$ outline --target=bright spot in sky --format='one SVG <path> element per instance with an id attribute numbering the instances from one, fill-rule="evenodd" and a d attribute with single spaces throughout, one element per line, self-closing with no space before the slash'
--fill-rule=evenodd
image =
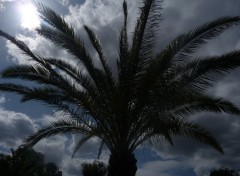
<path id="1" fill-rule="evenodd" d="M 21 26 L 24 28 L 28 28 L 26 29 L 32 30 L 36 28 L 37 26 L 38 28 L 40 24 L 40 20 L 38 16 L 36 7 L 32 4 L 28 2 L 26 3 L 24 3 L 20 5 L 21 21 Z"/>

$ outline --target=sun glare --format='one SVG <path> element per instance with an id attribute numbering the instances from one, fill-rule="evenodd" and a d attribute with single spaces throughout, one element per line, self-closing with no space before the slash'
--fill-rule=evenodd
<path id="1" fill-rule="evenodd" d="M 38 28 L 40 24 L 40 20 L 37 14 L 37 11 L 34 5 L 30 3 L 24 3 L 20 5 L 21 21 L 21 26 L 24 28 L 28 28 L 26 29 L 32 30 L 36 28 L 37 26 Z"/>

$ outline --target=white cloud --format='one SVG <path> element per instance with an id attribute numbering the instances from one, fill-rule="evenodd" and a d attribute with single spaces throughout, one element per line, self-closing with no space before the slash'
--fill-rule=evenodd
<path id="1" fill-rule="evenodd" d="M 66 156 L 62 161 L 61 168 L 63 172 L 63 175 L 70 176 L 82 175 L 81 174 L 81 163 L 85 160 L 80 159 L 82 158 L 75 159 L 77 158 L 71 158 L 70 156 Z"/>
<path id="2" fill-rule="evenodd" d="M 77 5 L 70 5 L 68 9 L 70 13 L 65 16 L 65 20 L 73 27 L 82 38 L 85 41 L 86 47 L 91 55 L 95 58 L 96 54 L 95 50 L 89 45 L 89 41 L 86 37 L 86 33 L 82 27 L 85 25 L 89 26 L 97 35 L 100 40 L 103 47 L 103 51 L 107 61 L 109 65 L 113 68 L 113 72 L 116 72 L 116 65 L 115 61 L 118 56 L 118 43 L 120 31 L 123 24 L 123 12 L 122 5 L 123 1 L 121 0 L 111 1 L 113 0 L 87 0 L 84 4 L 80 5 L 76 4 Z M 137 16 L 138 16 L 138 8 L 140 5 L 141 0 L 132 1 L 128 0 L 128 27 L 129 39 L 131 42 L 131 39 Z M 94 63 L 98 64 L 99 60 L 97 58 Z"/>
<path id="3" fill-rule="evenodd" d="M 34 148 L 38 151 L 42 152 L 45 156 L 46 161 L 49 162 L 54 162 L 59 165 L 64 157 L 65 155 L 66 143 L 68 140 L 68 138 L 66 136 L 62 135 L 58 135 L 56 136 L 47 138 L 42 140 L 36 144 Z"/>
<path id="4" fill-rule="evenodd" d="M 12 111 L 5 110 L 1 108 L 0 111 L 0 130 L 1 128 L 0 135 L 0 146 L 6 148 L 11 149 L 9 148 L 14 148 L 18 147 L 18 145 L 22 144 L 23 139 L 24 139 L 29 135 L 34 132 L 36 127 L 33 121 L 26 115 L 25 114 Z"/>
<path id="5" fill-rule="evenodd" d="M 152 176 L 160 176 L 158 175 L 165 176 L 171 176 L 171 172 L 175 171 L 173 170 L 180 172 L 181 170 L 185 170 L 188 169 L 189 166 L 183 161 L 180 162 L 175 160 L 166 160 L 162 161 L 152 161 L 145 163 L 138 169 L 137 174 L 139 176 L 147 176 L 145 175 Z"/>
<path id="6" fill-rule="evenodd" d="M 16 1 L 14 0 L 0 0 L 0 12 L 5 9 L 5 7 L 4 3 L 9 2 Z"/>
<path id="7" fill-rule="evenodd" d="M 105 36 L 101 38 L 107 38 L 108 42 L 113 42 L 110 40 L 116 40 L 115 38 L 118 37 L 121 28 L 123 24 L 123 12 L 122 5 L 123 1 L 121 0 L 111 1 L 113 0 L 87 0 L 84 4 L 80 5 L 71 5 L 68 7 L 69 11 L 69 14 L 65 16 L 65 20 L 70 24 L 78 31 L 82 29 L 83 25 L 86 25 L 97 31 L 97 34 L 102 33 L 100 34 Z M 132 1 L 128 0 L 127 2 L 128 6 L 128 19 L 129 35 L 132 32 L 136 21 L 136 17 L 138 16 L 138 8 L 136 7 L 140 7 L 141 0 Z M 114 33 L 114 39 L 108 35 L 113 35 L 110 33 Z M 111 29 L 110 31 L 105 29 L 107 28 Z"/>
<path id="8" fill-rule="evenodd" d="M 55 0 L 63 6 L 65 6 L 69 5 L 69 0 Z"/>
<path id="9" fill-rule="evenodd" d="M 1 104 L 5 103 L 6 99 L 3 93 L 0 97 L 0 104 Z"/>
<path id="10" fill-rule="evenodd" d="M 69 9 L 69 13 L 70 14 L 65 17 L 68 22 L 73 25 L 74 28 L 78 29 L 82 27 L 84 25 L 88 25 L 94 28 L 98 28 L 107 24 L 111 24 L 115 19 L 121 17 L 122 15 L 122 9 L 121 7 L 122 1 L 118 0 L 117 1 L 113 1 L 107 0 L 108 1 L 100 0 L 88 0 L 82 5 L 76 5 L 74 6 L 70 5 Z"/>

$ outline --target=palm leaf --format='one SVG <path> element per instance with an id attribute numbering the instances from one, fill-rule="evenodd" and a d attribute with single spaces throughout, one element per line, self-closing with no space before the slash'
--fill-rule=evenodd
<path id="1" fill-rule="evenodd" d="M 184 136 L 188 138 L 192 138 L 199 142 L 210 145 L 211 146 L 215 149 L 221 153 L 224 153 L 222 148 L 221 148 L 219 144 L 216 140 L 212 135 L 212 134 L 208 132 L 204 129 L 198 125 L 193 123 L 194 122 L 188 122 L 180 119 L 173 125 L 176 126 L 170 129 L 172 135 L 177 135 Z"/>
<path id="2" fill-rule="evenodd" d="M 32 81 L 34 81 L 40 84 L 45 84 L 49 83 L 49 84 L 53 82 L 54 81 L 50 81 L 52 77 L 50 74 L 50 72 L 48 70 L 41 66 L 25 65 L 17 65 L 9 67 L 3 71 L 2 72 L 1 74 L 2 78 L 15 78 L 27 80 Z"/>
<path id="3" fill-rule="evenodd" d="M 91 130 L 93 129 L 90 129 L 84 125 L 79 123 L 78 121 L 71 119 L 61 119 L 54 122 L 53 122 L 46 126 L 42 128 L 38 131 L 33 134 L 26 139 L 26 145 L 28 146 L 32 146 L 36 144 L 36 143 L 44 138 L 60 134 L 70 134 L 68 133 L 75 134 L 91 134 Z"/>
<path id="4" fill-rule="evenodd" d="M 43 63 L 43 61 L 35 55 L 32 52 L 27 45 L 23 42 L 17 39 L 6 33 L 1 30 L 0 31 L 0 36 L 4 37 L 5 38 L 14 44 L 22 51 L 24 52 L 22 53 L 28 56 L 33 60 L 39 63 Z"/>
<path id="5" fill-rule="evenodd" d="M 213 136 L 207 131 L 198 125 L 180 118 L 161 118 L 159 119 L 155 118 L 150 121 L 150 126 L 149 124 L 150 129 L 148 133 L 143 136 L 140 136 L 138 140 L 135 144 L 134 142 L 135 147 L 142 143 L 150 138 L 157 138 L 163 136 L 166 138 L 170 139 L 170 144 L 172 141 L 170 136 L 181 136 L 194 139 L 199 142 L 210 145 L 211 146 L 215 149 L 221 153 L 223 153 L 223 149 L 221 148 L 219 144 Z"/>
<path id="6" fill-rule="evenodd" d="M 132 47 L 131 52 L 132 56 L 130 57 L 134 60 L 133 61 L 132 63 L 136 63 L 134 61 L 138 59 L 140 52 L 140 50 L 143 38 L 144 38 L 144 34 L 145 28 L 147 24 L 149 15 L 151 11 L 152 6 L 154 2 L 154 0 L 144 0 L 143 5 L 143 6 L 140 10 L 140 16 L 135 27 L 135 31 L 134 31 Z"/>
<path id="7" fill-rule="evenodd" d="M 195 29 L 190 31 L 185 34 L 181 35 L 175 39 L 149 63 L 149 65 L 144 71 L 146 72 L 140 77 L 138 85 L 144 85 L 139 89 L 145 89 L 139 92 L 145 92 L 155 83 L 157 79 L 160 80 L 162 75 L 168 70 L 172 68 L 173 70 L 177 66 L 184 64 L 189 55 L 193 53 L 200 45 L 205 44 L 208 39 L 212 39 L 231 27 L 239 23 L 240 17 L 223 17 L 209 23 L 207 23 Z"/>
<path id="8" fill-rule="evenodd" d="M 69 27 L 68 25 L 62 17 L 51 9 L 47 7 L 40 3 L 35 3 L 36 6 L 38 10 L 41 15 L 42 19 L 46 21 L 52 28 L 46 25 L 41 24 L 41 28 L 37 29 L 37 32 L 57 45 L 57 46 L 62 47 L 66 49 L 83 63 L 87 70 L 90 75 L 96 84 L 98 88 L 103 89 L 107 86 L 106 85 L 102 86 L 100 82 L 103 78 L 98 76 L 98 74 L 93 64 L 92 59 L 87 52 L 85 47 L 79 36 L 76 35 L 72 27 Z"/>
<path id="9" fill-rule="evenodd" d="M 190 114 L 192 114 L 198 112 L 204 112 L 202 111 L 209 112 L 218 112 L 218 113 L 222 112 L 231 114 L 238 115 L 240 114 L 240 109 L 230 102 L 222 99 L 223 98 L 221 98 L 202 97 L 200 99 L 196 99 L 196 101 L 194 101 L 188 104 L 189 103 L 184 104 L 184 102 L 181 106 L 177 106 L 175 110 L 173 106 L 170 111 L 167 112 L 172 112 L 172 114 L 174 114 L 184 116 Z"/>
<path id="10" fill-rule="evenodd" d="M 238 68 L 240 65 L 240 51 L 233 51 L 228 53 L 227 53 L 220 56 L 214 56 L 197 59 L 193 61 L 189 62 L 184 66 L 180 66 L 176 70 L 176 80 L 183 86 L 187 88 L 196 90 L 197 91 L 204 91 L 211 86 L 220 79 L 222 79 L 223 76 L 228 73 L 232 70 Z"/>
<path id="11" fill-rule="evenodd" d="M 109 66 L 107 64 L 105 58 L 103 54 L 102 48 L 99 40 L 96 35 L 88 26 L 84 25 L 84 28 L 87 33 L 89 38 L 91 42 L 93 47 L 94 47 L 98 54 L 100 60 L 102 64 L 102 66 L 106 74 L 107 79 L 110 85 L 113 86 L 114 84 L 114 80 L 112 76 L 113 75 L 111 70 Z"/>
<path id="12" fill-rule="evenodd" d="M 52 29 L 47 26 L 46 26 L 39 29 L 38 30 L 39 34 L 42 35 L 47 38 L 51 39 L 56 45 L 63 46 L 67 49 L 74 55 L 81 60 L 87 71 L 90 75 L 90 77 L 97 88 L 99 93 L 103 95 L 103 97 L 108 95 L 107 94 L 111 92 L 112 88 L 108 83 L 107 79 L 102 70 L 97 69 L 93 64 L 91 57 L 90 57 L 85 48 L 80 42 L 70 38 L 64 34 L 59 33 L 59 32 L 54 29 Z M 107 97 L 103 98 L 107 100 Z"/>
<path id="13" fill-rule="evenodd" d="M 236 16 L 238 17 L 225 17 L 219 18 L 211 22 L 203 24 L 195 29 L 191 30 L 185 34 L 181 35 L 175 39 L 167 46 L 163 52 L 164 54 L 166 53 L 170 53 L 166 55 L 171 56 L 168 58 L 171 62 L 171 58 L 175 58 L 174 59 L 175 62 L 180 61 L 185 61 L 189 58 L 186 56 L 188 56 L 196 51 L 199 47 L 207 42 L 207 40 L 215 38 L 226 30 L 233 27 L 238 24 L 239 24 L 240 20 L 240 17 Z"/>
<path id="14" fill-rule="evenodd" d="M 152 3 L 150 11 L 148 16 L 147 23 L 145 28 L 143 37 L 140 50 L 139 56 L 138 63 L 136 63 L 138 68 L 137 69 L 137 74 L 141 73 L 144 67 L 146 67 L 149 62 L 155 54 L 155 48 L 156 40 L 158 37 L 157 35 L 160 29 L 159 28 L 162 17 L 162 10 L 161 6 L 162 4 L 162 0 L 154 0 Z"/>
<path id="15" fill-rule="evenodd" d="M 10 83 L 1 83 L 0 86 L 0 90 L 3 91 L 16 93 L 20 95 L 24 95 L 28 94 L 31 89 L 29 87 L 21 85 Z"/>
<path id="16" fill-rule="evenodd" d="M 46 25 L 42 24 L 41 27 L 41 28 L 36 29 L 39 35 L 43 36 L 44 38 L 48 39 L 56 45 L 64 48 L 71 54 L 79 61 L 84 65 L 89 73 L 89 74 L 93 74 L 94 72 L 94 68 L 95 68 L 93 64 L 92 59 L 89 55 L 83 43 L 80 38 L 76 36 L 77 37 L 73 38 L 61 32 L 54 28 L 52 28 Z"/>
<path id="17" fill-rule="evenodd" d="M 47 7 L 41 3 L 34 1 L 33 2 L 34 4 L 40 14 L 41 19 L 43 20 L 53 27 L 65 34 L 73 38 L 77 37 L 75 35 L 74 29 L 68 25 L 64 19 L 58 14 L 50 8 L 48 7 Z"/>
<path id="18" fill-rule="evenodd" d="M 124 17 L 124 24 L 121 30 L 119 40 L 119 58 L 118 63 L 119 81 L 121 85 L 124 79 L 125 80 L 124 74 L 126 74 L 127 73 L 126 66 L 128 59 L 128 55 L 129 53 L 128 48 L 128 44 L 127 27 L 127 17 L 128 13 L 127 4 L 125 0 L 124 1 L 123 5 Z"/>

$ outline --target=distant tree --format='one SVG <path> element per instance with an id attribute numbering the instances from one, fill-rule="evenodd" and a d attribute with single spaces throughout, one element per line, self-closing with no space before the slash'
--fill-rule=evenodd
<path id="1" fill-rule="evenodd" d="M 46 164 L 45 163 L 44 170 L 44 176 L 62 176 L 62 171 L 59 171 L 59 170 L 55 163 L 50 162 Z"/>
<path id="2" fill-rule="evenodd" d="M 1 154 L 1 159 L 0 163 L 1 163 L 0 171 L 0 175 L 15 176 L 35 176 L 37 172 L 38 173 L 37 176 L 43 175 L 44 157 L 42 154 L 37 152 L 32 149 L 30 149 L 26 150 L 22 148 L 18 148 L 16 151 L 12 150 L 12 154 L 11 155 L 7 155 Z"/>
<path id="3" fill-rule="evenodd" d="M 235 170 L 234 170 L 227 168 L 221 168 L 219 169 L 215 169 L 210 172 L 210 176 L 240 176 L 240 174 Z"/>
<path id="4" fill-rule="evenodd" d="M 45 168 L 44 166 L 45 170 L 45 175 L 43 176 L 58 176 L 59 172 L 59 170 L 55 163 L 50 162 L 50 163 L 45 164 Z"/>
<path id="5" fill-rule="evenodd" d="M 60 172 L 57 166 L 53 163 L 49 163 L 45 164 L 44 161 L 44 156 L 43 154 L 32 149 L 30 149 L 18 148 L 16 151 L 12 150 L 12 154 L 10 155 L 0 154 L 0 175 L 3 176 L 60 176 Z"/>
<path id="6" fill-rule="evenodd" d="M 85 176 L 105 176 L 107 172 L 107 169 L 103 162 L 95 161 L 92 163 L 84 163 L 80 166 L 82 166 L 82 175 Z"/>
<path id="7" fill-rule="evenodd" d="M 5 155 L 1 153 L 0 156 L 0 175 L 7 175 L 4 173 L 9 173 L 11 166 L 11 156 L 7 155 Z"/>

